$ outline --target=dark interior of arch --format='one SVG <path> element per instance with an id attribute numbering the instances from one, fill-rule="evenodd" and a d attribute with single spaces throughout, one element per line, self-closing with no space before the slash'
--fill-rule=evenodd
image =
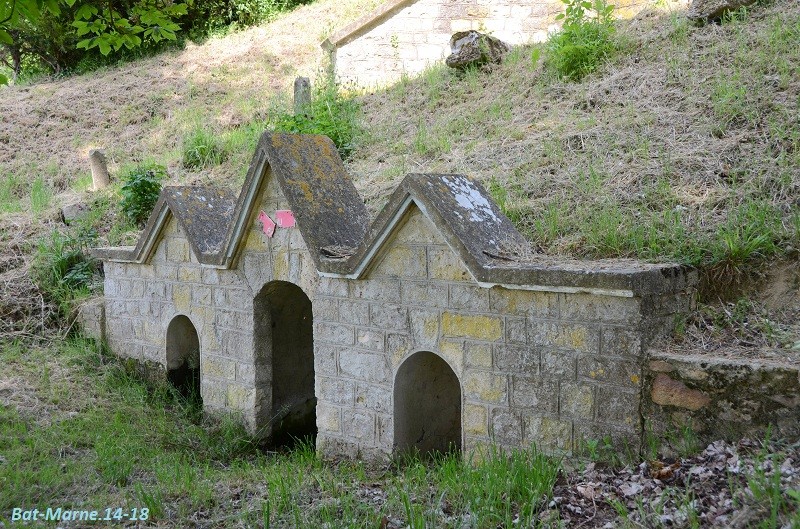
<path id="1" fill-rule="evenodd" d="M 264 286 L 254 301 L 256 360 L 262 369 L 271 364 L 271 403 L 268 421 L 271 426 L 267 444 L 276 445 L 291 445 L 297 440 L 316 436 L 316 399 L 314 389 L 314 365 L 312 303 L 301 288 L 291 282 L 275 281 Z"/>
<path id="2" fill-rule="evenodd" d="M 198 334 L 194 326 L 188 317 L 181 315 L 174 318 L 168 326 L 166 344 L 168 381 L 175 387 L 182 396 L 194 403 L 202 405 L 202 399 L 200 389 L 200 351 Z"/>
<path id="3" fill-rule="evenodd" d="M 432 352 L 418 352 L 407 359 L 401 366 L 395 378 L 394 391 L 394 440 L 396 452 L 404 452 L 417 450 L 422 454 L 442 453 L 461 450 L 461 391 L 457 376 L 445 361 Z"/>

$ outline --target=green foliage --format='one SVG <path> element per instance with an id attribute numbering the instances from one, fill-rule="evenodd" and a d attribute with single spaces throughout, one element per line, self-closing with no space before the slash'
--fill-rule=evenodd
<path id="1" fill-rule="evenodd" d="M 328 80 L 313 91 L 310 103 L 302 114 L 296 115 L 284 111 L 275 113 L 271 121 L 273 130 L 283 132 L 326 135 L 333 141 L 342 156 L 346 158 L 352 152 L 356 139 L 360 132 L 358 121 L 360 107 L 354 98 L 343 94 L 335 82 Z"/>
<path id="2" fill-rule="evenodd" d="M 183 141 L 183 147 L 182 162 L 185 168 L 203 168 L 218 165 L 225 160 L 227 154 L 221 142 L 215 134 L 203 128 L 197 128 L 190 133 Z"/>
<path id="3" fill-rule="evenodd" d="M 614 6 L 607 4 L 605 0 L 594 0 L 593 3 L 587 0 L 562 0 L 566 5 L 565 13 L 558 15 L 556 20 L 563 20 L 562 31 L 551 36 L 547 44 L 547 64 L 560 78 L 571 81 L 577 81 L 598 68 L 601 64 L 612 56 L 618 47 L 615 37 L 615 27 L 612 15 Z M 534 64 L 539 57 L 532 57 Z"/>
<path id="4" fill-rule="evenodd" d="M 159 165 L 152 164 L 138 166 L 127 173 L 123 178 L 124 183 L 121 189 L 122 198 L 121 205 L 122 211 L 128 220 L 137 225 L 141 225 L 146 221 L 158 199 L 162 184 L 162 180 L 167 176 L 166 169 Z"/>
<path id="5" fill-rule="evenodd" d="M 39 241 L 33 263 L 32 275 L 39 288 L 58 306 L 62 316 L 68 317 L 72 308 L 72 302 L 88 294 L 94 285 L 94 276 L 98 268 L 96 261 L 89 254 L 89 249 L 97 240 L 97 232 L 92 229 L 85 229 L 73 234 L 55 231 L 47 238 Z"/>

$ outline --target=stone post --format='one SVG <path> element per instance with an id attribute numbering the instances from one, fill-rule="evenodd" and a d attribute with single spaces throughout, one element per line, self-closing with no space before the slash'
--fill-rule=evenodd
<path id="1" fill-rule="evenodd" d="M 107 187 L 110 182 L 106 158 L 103 151 L 99 149 L 94 149 L 89 152 L 89 158 L 93 183 L 92 190 L 98 190 Z"/>
<path id="2" fill-rule="evenodd" d="M 294 82 L 294 114 L 299 115 L 304 114 L 307 107 L 310 103 L 311 99 L 311 89 L 310 80 L 305 77 L 297 77 Z"/>

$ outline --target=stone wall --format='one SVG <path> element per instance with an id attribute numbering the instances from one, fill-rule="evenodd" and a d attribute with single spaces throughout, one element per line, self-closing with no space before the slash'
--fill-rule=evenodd
<path id="1" fill-rule="evenodd" d="M 278 230 L 272 239 L 266 239 L 257 222 L 253 222 L 244 244 L 243 255 L 238 267 L 228 270 L 200 265 L 181 226 L 173 216 L 162 232 L 162 239 L 148 264 L 105 262 L 105 312 L 107 320 L 106 338 L 112 350 L 123 357 L 166 366 L 166 336 L 169 323 L 178 315 L 188 316 L 198 333 L 201 357 L 201 391 L 204 408 L 211 410 L 227 410 L 241 415 L 251 431 L 257 431 L 268 423 L 271 404 L 270 358 L 255 358 L 253 300 L 264 285 L 274 280 L 289 281 L 301 287 L 312 300 L 317 279 L 315 269 L 297 229 Z M 258 209 L 270 212 L 289 207 L 273 178 Z"/>
<path id="2" fill-rule="evenodd" d="M 582 438 L 609 437 L 638 448 L 643 425 L 640 413 L 644 339 L 671 327 L 674 314 L 688 310 L 689 298 L 685 291 L 652 298 L 620 297 L 564 291 L 551 287 L 541 291 L 479 286 L 426 217 L 415 207 L 366 277 L 358 280 L 322 278 L 314 303 L 319 451 L 330 456 L 344 454 L 381 458 L 394 450 L 393 389 L 399 366 L 416 351 L 432 351 L 447 362 L 461 383 L 463 447 L 467 452 L 493 441 L 505 447 L 524 447 L 533 442 L 550 451 L 570 452 Z"/>
<path id="3" fill-rule="evenodd" d="M 331 50 L 336 73 L 341 80 L 365 87 L 388 84 L 398 80 L 403 75 L 416 75 L 433 63 L 441 63 L 450 52 L 449 39 L 456 32 L 472 29 L 488 33 L 512 45 L 546 41 L 548 32 L 557 28 L 555 16 L 564 11 L 564 4 L 558 0 L 531 1 L 527 0 L 503 0 L 490 2 L 483 0 L 419 0 L 415 2 L 388 2 L 383 16 L 369 15 L 339 32 L 323 44 Z M 614 3 L 620 16 L 632 16 L 646 4 L 646 0 L 622 0 Z"/>

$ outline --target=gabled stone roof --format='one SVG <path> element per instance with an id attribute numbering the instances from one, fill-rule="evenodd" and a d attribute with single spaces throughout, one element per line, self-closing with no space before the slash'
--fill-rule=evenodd
<path id="1" fill-rule="evenodd" d="M 458 254 L 477 282 L 485 286 L 500 285 L 549 289 L 557 287 L 565 291 L 602 291 L 616 295 L 628 296 L 672 290 L 675 282 L 688 281 L 680 266 L 669 264 L 647 264 L 629 260 L 596 262 L 563 260 L 526 255 L 527 242 L 476 180 L 460 174 L 410 174 L 405 177 L 374 222 L 370 224 L 367 211 L 331 140 L 324 136 L 268 133 L 262 135 L 238 199 L 227 191 L 206 187 L 169 187 L 164 189 L 136 247 L 99 248 L 92 251 L 95 256 L 106 260 L 143 263 L 149 260 L 170 215 L 174 215 L 186 232 L 200 264 L 223 268 L 234 267 L 246 235 L 255 218 L 258 202 L 268 178 L 274 177 L 288 201 L 310 254 L 320 275 L 361 278 L 411 207 L 418 207 L 435 225 L 451 248 Z"/>

